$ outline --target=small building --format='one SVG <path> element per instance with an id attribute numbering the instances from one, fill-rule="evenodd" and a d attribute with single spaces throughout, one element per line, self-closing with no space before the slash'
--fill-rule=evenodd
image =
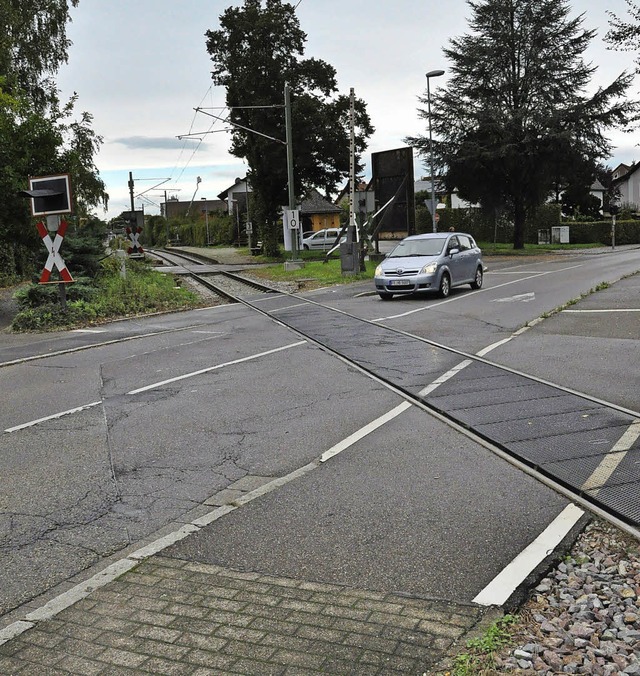
<path id="1" fill-rule="evenodd" d="M 303 232 L 317 231 L 327 228 L 339 228 L 342 209 L 338 206 L 328 201 L 315 189 L 311 189 L 300 205 L 300 219 Z"/>
<path id="2" fill-rule="evenodd" d="M 633 161 L 631 166 L 621 163 L 613 170 L 612 174 L 612 178 L 614 181 L 621 178 L 625 175 L 634 167 L 635 163 Z"/>
<path id="3" fill-rule="evenodd" d="M 177 197 L 171 198 L 166 201 L 161 203 L 161 214 L 167 218 L 184 217 L 189 213 L 191 215 L 204 214 L 206 210 L 209 214 L 221 211 L 226 211 L 226 203 L 221 200 L 209 200 L 205 198 L 199 200 L 189 201 L 180 201 Z"/>
<path id="4" fill-rule="evenodd" d="M 249 196 L 252 192 L 249 185 L 246 175 L 244 178 L 236 178 L 234 184 L 218 194 L 218 199 L 225 201 L 227 213 L 231 215 L 242 213 L 246 213 Z"/>

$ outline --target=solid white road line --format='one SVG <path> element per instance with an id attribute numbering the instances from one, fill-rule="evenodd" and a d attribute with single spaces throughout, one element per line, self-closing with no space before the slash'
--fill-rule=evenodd
<path id="1" fill-rule="evenodd" d="M 370 320 L 373 322 L 379 322 L 403 317 L 435 308 L 448 303 L 468 298 L 468 295 L 451 297 L 444 300 L 402 313 Z M 484 287 L 474 292 L 475 294 L 492 291 L 514 284 L 552 274 L 580 267 L 584 264 L 575 265 L 552 271 L 541 272 L 536 274 L 532 274 L 526 277 L 490 287 Z"/>
<path id="2" fill-rule="evenodd" d="M 369 434 L 410 408 L 412 404 L 406 401 L 387 413 L 381 416 L 332 447 L 320 456 L 320 462 L 324 462 L 338 454 Z"/>
<path id="3" fill-rule="evenodd" d="M 556 518 L 534 541 L 519 554 L 473 599 L 474 603 L 485 606 L 499 606 L 503 605 L 530 573 L 552 552 L 575 525 L 585 512 L 571 502 Z"/>
<path id="4" fill-rule="evenodd" d="M 464 360 L 444 374 L 439 377 L 426 387 L 419 392 L 419 396 L 425 396 L 433 391 L 442 384 L 446 382 L 462 370 L 473 363 L 471 360 Z"/>
<path id="5" fill-rule="evenodd" d="M 483 357 L 490 352 L 496 348 L 511 341 L 515 334 L 510 336 L 484 348 L 476 353 L 478 356 Z"/>
<path id="6" fill-rule="evenodd" d="M 298 307 L 304 306 L 308 307 L 309 303 L 305 302 L 300 302 L 302 303 L 298 303 L 291 305 L 285 306 L 278 308 L 276 308 L 269 310 L 269 313 L 272 314 L 286 310 L 292 309 Z"/>
<path id="7" fill-rule="evenodd" d="M 132 395 L 151 390 L 162 386 L 206 373 L 233 365 L 253 360 L 285 350 L 302 345 L 306 344 L 308 341 L 298 341 L 298 342 L 290 344 L 277 348 L 253 355 L 217 365 L 182 375 L 129 391 L 127 394 Z"/>
<path id="8" fill-rule="evenodd" d="M 54 414 L 3 430 L 6 433 L 10 433 L 30 427 L 49 420 L 55 419 L 82 411 L 99 405 L 103 402 L 98 401 L 78 407 Z"/>
<path id="9" fill-rule="evenodd" d="M 295 343 L 287 345 L 267 351 L 197 371 L 179 376 L 159 382 L 128 392 L 127 394 L 132 395 L 159 387 L 168 384 L 232 365 L 248 361 L 279 352 L 288 349 L 305 344 L 308 341 L 300 341 Z M 87 409 L 100 405 L 103 401 L 98 401 L 60 412 L 34 420 L 5 429 L 4 433 L 11 433 L 31 427 L 47 421 L 80 412 Z"/>
<path id="10" fill-rule="evenodd" d="M 640 308 L 629 308 L 627 309 L 586 309 L 580 310 L 572 309 L 574 310 L 569 309 L 563 310 L 563 313 L 587 314 L 590 313 L 631 313 L 640 312 Z"/>
<path id="11" fill-rule="evenodd" d="M 635 420 L 612 448 L 582 486 L 582 490 L 588 490 L 597 495 L 600 488 L 604 486 L 613 473 L 617 468 L 633 445 L 640 436 L 640 420 Z"/>

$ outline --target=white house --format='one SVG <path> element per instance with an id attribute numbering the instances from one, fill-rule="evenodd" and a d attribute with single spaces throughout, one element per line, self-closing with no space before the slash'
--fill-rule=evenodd
<path id="1" fill-rule="evenodd" d="M 236 178 L 234 184 L 219 194 L 218 198 L 227 202 L 227 212 L 231 215 L 247 211 L 248 195 L 252 192 L 248 182 L 247 177 L 243 178 Z"/>
<path id="2" fill-rule="evenodd" d="M 618 189 L 620 196 L 620 202 L 623 204 L 633 205 L 637 208 L 640 203 L 640 164 L 632 163 L 631 167 L 627 167 L 627 172 L 618 172 L 619 166 L 614 172 L 614 177 L 613 186 Z"/>

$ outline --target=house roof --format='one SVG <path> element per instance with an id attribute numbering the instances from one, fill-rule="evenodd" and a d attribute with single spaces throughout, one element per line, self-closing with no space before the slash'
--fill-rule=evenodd
<path id="1" fill-rule="evenodd" d="M 626 167 L 627 171 L 613 180 L 614 184 L 620 183 L 628 180 L 634 173 L 640 169 L 640 163 L 632 163 L 631 166 L 624 165 L 620 165 L 614 172 L 619 170 L 622 167 Z"/>
<path id="2" fill-rule="evenodd" d="M 331 213 L 337 213 L 342 211 L 340 207 L 329 202 L 315 189 L 311 189 L 304 200 L 303 198 L 300 208 L 300 212 L 304 214 Z"/>
<path id="3" fill-rule="evenodd" d="M 234 184 L 230 186 L 222 192 L 218 194 L 218 198 L 222 200 L 226 200 L 229 196 L 230 193 L 238 192 L 233 189 L 242 184 L 248 180 L 246 176 L 243 178 L 236 177 Z M 248 192 L 252 192 L 251 191 L 247 185 Z M 244 193 L 244 187 L 242 191 Z"/>

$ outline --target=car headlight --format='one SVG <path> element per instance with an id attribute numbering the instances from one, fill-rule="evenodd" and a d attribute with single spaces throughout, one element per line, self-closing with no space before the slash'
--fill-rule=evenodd
<path id="1" fill-rule="evenodd" d="M 375 270 L 374 276 L 375 274 L 376 278 L 378 276 L 383 276 L 383 272 L 382 265 L 378 265 Z"/>
<path id="2" fill-rule="evenodd" d="M 437 263 L 433 262 L 431 263 L 426 265 L 421 269 L 420 274 L 432 274 L 436 272 L 437 268 Z"/>

